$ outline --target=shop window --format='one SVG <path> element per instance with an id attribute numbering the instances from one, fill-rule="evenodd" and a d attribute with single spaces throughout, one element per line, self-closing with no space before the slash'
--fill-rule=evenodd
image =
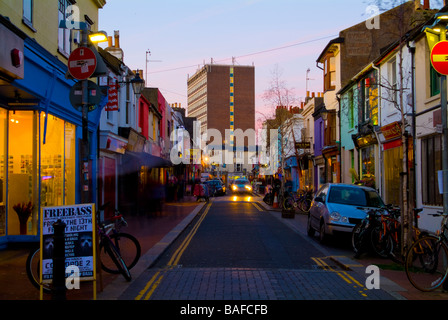
<path id="1" fill-rule="evenodd" d="M 400 178 L 400 174 L 402 171 L 402 167 L 403 149 L 401 146 L 390 149 L 384 151 L 384 178 L 385 190 L 384 194 L 386 203 L 391 204 L 398 206 L 400 205 L 400 196 L 401 192 L 400 187 L 401 183 Z"/>
<path id="2" fill-rule="evenodd" d="M 439 206 L 443 205 L 443 201 L 442 197 L 439 193 L 438 186 L 438 171 L 442 169 L 442 135 L 436 135 L 423 139 L 422 140 L 422 161 L 421 165 L 422 175 L 422 202 L 426 205 L 434 205 Z"/>
<path id="3" fill-rule="evenodd" d="M 66 122 L 52 115 L 46 116 L 43 112 L 41 115 L 41 135 L 42 139 L 41 146 L 41 206 L 57 206 L 75 204 L 75 188 L 76 170 L 75 165 L 76 161 L 76 137 L 75 133 L 76 129 L 75 125 Z M 46 134 L 44 131 L 44 125 L 45 119 L 47 122 Z M 45 143 L 42 142 L 45 134 Z"/>
<path id="4" fill-rule="evenodd" d="M 0 108 L 0 170 L 0 236 L 6 236 L 6 181 L 7 159 L 6 145 L 7 129 L 7 110 Z"/>
<path id="5" fill-rule="evenodd" d="M 65 178 L 64 183 L 65 198 L 64 203 L 66 205 L 71 205 L 75 204 L 76 200 L 76 141 L 76 126 L 68 122 L 65 122 L 64 143 L 65 154 L 64 165 Z"/>
<path id="6" fill-rule="evenodd" d="M 32 111 L 9 111 L 8 134 L 9 139 L 7 161 L 5 160 L 5 164 L 8 172 L 7 181 L 8 208 L 7 213 L 7 231 L 8 235 L 14 235 L 23 234 L 33 235 L 37 234 L 37 226 L 38 200 L 37 189 L 38 161 L 37 157 L 38 153 L 38 145 L 36 139 L 35 140 L 37 127 L 35 113 Z M 25 210 L 19 210 L 21 206 Z"/>
<path id="7" fill-rule="evenodd" d="M 375 182 L 375 147 L 376 146 L 372 145 L 361 149 L 361 176 L 360 178 L 367 184 L 365 185 L 373 186 Z"/>

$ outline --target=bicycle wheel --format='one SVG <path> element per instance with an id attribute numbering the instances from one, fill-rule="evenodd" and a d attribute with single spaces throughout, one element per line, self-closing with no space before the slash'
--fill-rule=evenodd
<path id="1" fill-rule="evenodd" d="M 365 223 L 366 222 L 362 221 L 361 222 L 357 224 L 354 228 L 352 232 L 352 245 L 355 255 L 355 257 L 359 257 L 363 250 L 364 244 L 364 238 L 367 231 L 365 228 Z"/>
<path id="2" fill-rule="evenodd" d="M 284 202 L 283 207 L 288 210 L 293 208 L 294 206 L 294 199 L 292 197 L 288 197 L 286 198 L 285 198 Z"/>
<path id="3" fill-rule="evenodd" d="M 388 234 L 384 235 L 383 229 L 381 225 L 378 225 L 373 228 L 370 234 L 370 236 L 371 246 L 374 252 L 379 256 L 383 258 L 388 258 L 393 249 L 393 242 L 392 237 Z"/>
<path id="4" fill-rule="evenodd" d="M 40 248 L 38 248 L 31 251 L 27 258 L 26 265 L 26 269 L 27 275 L 30 281 L 36 288 L 40 289 L 40 270 L 41 266 L 40 261 Z M 51 293 L 51 285 L 49 284 L 43 284 L 43 292 L 46 293 Z"/>
<path id="5" fill-rule="evenodd" d="M 425 292 L 434 291 L 443 284 L 447 276 L 448 258 L 448 248 L 446 244 L 438 238 L 434 236 L 426 236 L 428 237 L 421 238 L 412 244 L 407 253 L 405 267 L 406 275 L 413 286 L 419 290 Z"/>
<path id="6" fill-rule="evenodd" d="M 303 199 L 300 203 L 299 207 L 301 211 L 307 213 L 309 212 L 311 207 L 311 203 L 312 203 L 310 199 Z"/>
<path id="7" fill-rule="evenodd" d="M 129 234 L 125 233 L 116 233 L 110 235 L 110 239 L 111 239 L 114 245 L 118 250 L 126 265 L 129 270 L 133 268 L 137 263 L 141 255 L 141 247 L 138 240 L 133 236 Z M 105 249 L 103 241 L 99 246 L 100 253 L 99 255 L 101 263 L 102 269 L 108 273 L 117 274 L 121 272 Z"/>
<path id="8" fill-rule="evenodd" d="M 113 245 L 112 241 L 107 238 L 106 237 L 103 243 L 103 248 L 108 255 L 110 259 L 114 264 L 119 271 L 124 277 L 127 281 L 131 281 L 132 278 L 129 270 L 126 265 L 117 248 Z"/>

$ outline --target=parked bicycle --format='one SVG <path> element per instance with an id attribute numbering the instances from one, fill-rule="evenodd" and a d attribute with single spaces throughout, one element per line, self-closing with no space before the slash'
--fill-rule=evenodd
<path id="1" fill-rule="evenodd" d="M 121 227 L 128 225 L 123 216 L 117 210 L 111 221 L 107 224 L 103 222 L 98 225 L 99 239 L 99 259 L 103 270 L 109 273 L 116 274 L 122 273 L 125 278 L 130 282 L 131 278 L 129 270 L 133 268 L 137 263 L 141 255 L 141 247 L 139 241 L 133 236 L 129 234 L 120 232 Z M 40 289 L 40 270 L 41 266 L 40 259 L 40 247 L 37 246 L 32 248 L 26 262 L 26 269 L 27 275 L 30 281 L 36 288 Z M 42 283 L 43 293 L 52 293 L 52 288 L 51 283 Z M 103 205 L 98 211 L 102 211 L 108 204 Z"/>
<path id="2" fill-rule="evenodd" d="M 298 208 L 302 213 L 308 213 L 311 207 L 313 192 L 311 189 L 301 189 L 303 190 L 298 190 L 297 193 L 293 193 L 284 199 L 283 206 L 286 209 L 294 209 Z"/>
<path id="3" fill-rule="evenodd" d="M 132 277 L 129 270 L 133 268 L 137 263 L 141 255 L 141 247 L 138 240 L 134 236 L 119 231 L 122 226 L 128 226 L 123 216 L 117 212 L 110 223 L 106 224 L 103 222 L 98 225 L 99 235 L 99 257 L 102 269 L 108 273 L 117 274 L 122 274 L 126 280 L 130 281 Z"/>
<path id="4" fill-rule="evenodd" d="M 404 255 L 402 254 L 401 231 L 402 231 L 400 217 L 400 208 L 388 206 L 388 214 L 382 214 L 380 218 L 380 224 L 373 229 L 371 238 L 372 242 L 372 247 L 377 255 L 385 258 L 389 258 L 398 263 L 403 264 L 404 262 Z M 428 234 L 427 232 L 423 231 L 418 228 L 418 214 L 424 209 L 418 208 L 413 208 L 415 225 L 412 228 L 412 233 L 413 241 Z"/>
<path id="5" fill-rule="evenodd" d="M 438 214 L 430 214 L 435 217 L 442 217 L 441 228 L 436 235 L 428 235 L 417 240 L 411 245 L 406 255 L 405 266 L 406 275 L 413 286 L 419 290 L 425 292 L 433 291 L 442 286 L 447 277 L 448 271 L 448 229 L 447 225 L 448 217 L 448 213 L 439 212 Z"/>
<path id="6" fill-rule="evenodd" d="M 356 208 L 366 212 L 366 217 L 359 222 L 353 229 L 352 234 L 352 246 L 355 254 L 355 258 L 359 258 L 362 254 L 373 250 L 372 245 L 372 234 L 374 229 L 380 225 L 380 218 L 383 213 L 385 209 L 379 208 L 371 208 L 360 207 Z"/>

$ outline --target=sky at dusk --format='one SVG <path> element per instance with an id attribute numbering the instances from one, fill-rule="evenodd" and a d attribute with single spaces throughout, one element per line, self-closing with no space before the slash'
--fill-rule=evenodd
<path id="1" fill-rule="evenodd" d="M 148 87 L 158 87 L 169 103 L 181 103 L 182 107 L 187 108 L 187 78 L 195 73 L 200 67 L 213 61 L 217 64 L 232 64 L 233 57 L 235 65 L 255 65 L 256 110 L 266 115 L 273 111 L 272 106 L 267 106 L 261 97 L 269 87 L 273 71 L 277 65 L 282 74 L 281 79 L 285 81 L 288 87 L 293 89 L 296 97 L 301 100 L 305 97 L 307 82 L 309 91 L 320 92 L 323 86 L 322 71 L 316 67 L 316 60 L 329 41 L 338 36 L 339 32 L 351 26 L 363 22 L 372 16 L 367 7 L 376 1 L 370 0 L 218 0 L 169 0 L 163 1 L 141 0 L 108 0 L 106 6 L 100 10 L 99 29 L 107 32 L 112 37 L 115 29 L 120 31 L 120 44 L 124 52 L 124 63 L 132 69 L 142 69 L 145 75 L 147 67 Z M 151 52 L 146 64 L 146 50 Z M 310 70 L 308 83 L 306 79 L 308 67 Z"/>

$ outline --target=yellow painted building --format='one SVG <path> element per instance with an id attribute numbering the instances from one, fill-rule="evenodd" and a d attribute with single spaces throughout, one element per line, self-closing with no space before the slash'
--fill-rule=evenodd
<path id="1" fill-rule="evenodd" d="M 0 196 L 0 249 L 11 242 L 30 242 L 39 240 L 39 224 L 41 207 L 71 205 L 80 202 L 80 185 L 78 180 L 80 164 L 77 155 L 79 151 L 78 141 L 82 136 L 81 112 L 72 106 L 69 98 L 70 90 L 76 81 L 66 78 L 68 58 L 71 52 L 78 47 L 79 30 L 63 28 L 59 28 L 59 22 L 65 19 L 69 25 L 72 20 L 86 23 L 93 32 L 98 30 L 98 11 L 106 4 L 106 0 L 0 0 Z M 90 120 L 98 116 L 94 111 L 88 124 L 88 131 L 93 134 L 97 125 Z M 96 167 L 95 154 L 91 163 L 91 172 L 95 172 Z M 90 190 L 96 190 L 96 180 L 92 178 Z M 69 17 L 65 12 L 73 12 Z"/>
<path id="2" fill-rule="evenodd" d="M 0 0 L 0 14 L 8 18 L 14 25 L 18 27 L 28 36 L 36 40 L 40 45 L 66 63 L 71 50 L 75 49 L 76 45 L 69 43 L 70 30 L 66 30 L 58 28 L 59 22 L 63 18 L 67 8 L 71 5 L 74 10 L 73 15 L 69 16 L 68 20 L 85 22 L 90 26 L 92 31 L 98 31 L 98 27 L 99 23 L 98 18 L 98 10 L 104 7 L 106 0 L 79 0 L 75 1 L 71 0 Z M 72 37 L 77 37 L 76 31 L 71 31 Z M 74 6 L 71 2 L 75 2 Z"/>

